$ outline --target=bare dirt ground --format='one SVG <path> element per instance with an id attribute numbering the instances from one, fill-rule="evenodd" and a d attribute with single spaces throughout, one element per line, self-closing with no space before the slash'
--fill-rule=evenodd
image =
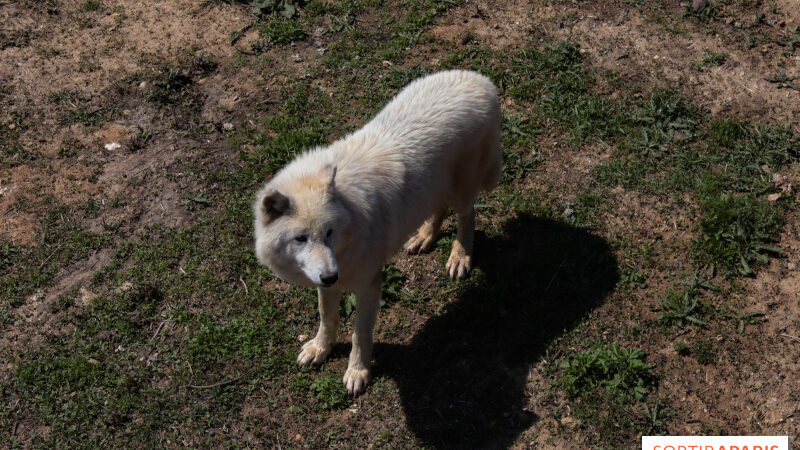
<path id="1" fill-rule="evenodd" d="M 47 236 L 46 218 L 55 205 L 73 212 L 84 229 L 94 234 L 113 230 L 112 241 L 60 266 L 46 285 L 5 310 L 0 346 L 11 352 L 32 351 L 76 330 L 52 308 L 66 292 L 79 292 L 73 314 L 114 289 L 94 293 L 87 286 L 94 275 L 113 261 L 111 248 L 158 227 L 180 228 L 204 219 L 202 204 L 219 186 L 206 178 L 206 167 L 236 166 L 231 138 L 244 128 L 261 126 L 263 116 L 277 114 L 278 91 L 323 65 L 325 50 L 338 38 L 309 26 L 304 40 L 256 56 L 249 50 L 258 37 L 248 5 L 186 0 L 153 3 L 124 0 L 78 1 L 0 0 L 0 124 L 20 147 L 0 156 L 0 240 L 21 248 L 38 248 Z M 533 36 L 575 42 L 598 79 L 597 91 L 611 99 L 644 98 L 655 85 L 673 88 L 712 116 L 787 125 L 800 134 L 800 80 L 800 51 L 790 51 L 786 39 L 800 28 L 800 12 L 792 0 L 770 2 L 719 2 L 719 16 L 705 23 L 685 14 L 687 6 L 669 2 L 467 1 L 438 16 L 426 33 L 431 39 L 403 63 L 428 65 L 435 70 L 445 51 L 475 40 L 498 52 L 528 47 Z M 800 231 L 797 207 L 788 211 L 780 240 L 783 256 L 772 260 L 754 276 L 738 278 L 730 287 L 709 294 L 709 302 L 721 311 L 736 310 L 709 326 L 665 331 L 663 339 L 639 343 L 660 377 L 656 394 L 675 413 L 664 429 L 669 434 L 745 434 L 786 435 L 800 440 Z M 687 199 L 654 196 L 619 187 L 613 190 L 601 230 L 652 246 L 652 270 L 647 272 L 647 287 L 614 294 L 588 313 L 584 323 L 587 335 L 612 335 L 653 322 L 658 301 L 674 283 L 668 278 L 690 260 L 686 244 L 696 235 L 696 208 L 683 206 Z M 391 406 L 377 406 L 368 399 L 318 420 L 270 406 L 285 391 L 248 394 L 239 411 L 244 423 L 267 423 L 279 438 L 274 442 L 235 422 L 227 432 L 256 447 L 287 443 L 300 447 L 306 438 L 323 434 L 315 425 L 357 429 L 365 435 L 354 440 L 373 446 L 430 445 L 418 417 L 434 420 L 431 413 L 402 413 L 425 405 L 408 397 L 430 395 L 432 391 L 406 384 L 421 378 L 398 379 L 373 386 Z M 575 418 L 563 393 L 553 393 L 545 356 L 531 362 L 523 383 L 520 408 L 535 417 L 503 418 L 522 430 L 494 444 L 502 446 L 556 448 L 594 446 L 598 426 Z M 597 142 L 574 148 L 558 131 L 544 130 L 540 138 L 541 167 L 527 184 L 560 205 L 573 201 L 597 166 L 613 156 L 609 144 Z M 381 313 L 375 339 L 385 344 L 376 357 L 386 379 L 403 372 L 396 362 L 415 358 L 402 347 L 408 345 L 434 365 L 437 357 L 423 347 L 427 341 L 443 344 L 425 332 L 443 324 L 430 322 L 446 308 L 431 312 L 394 304 Z M 401 255 L 395 263 L 418 293 L 436 288 L 436 256 L 411 259 Z M 711 340 L 716 350 L 711 365 L 678 355 L 675 344 L 702 338 Z M 50 426 L 29 418 L 9 422 L 25 446 L 48 439 Z M 794 165 L 778 174 L 795 204 L 800 175 Z M 371 6 L 354 27 L 377 24 L 381 6 Z M 10 383 L 21 361 L 0 364 L 0 379 Z M 723 64 L 693 68 L 711 53 L 725 53 Z M 759 313 L 763 319 L 736 331 L 742 313 Z M 330 365 L 331 374 L 343 370 L 346 353 L 339 349 Z M 164 445 L 204 445 L 200 435 Z M 313 86 L 333 98 L 335 82 Z M 169 90 L 170 83 L 183 83 L 191 89 Z M 275 288 L 275 281 L 248 289 Z M 190 332 L 174 325 L 176 337 Z M 402 433 L 413 435 L 416 441 L 403 442 Z M 784 73 L 786 82 L 768 81 Z M 243 31 L 243 37 L 232 44 L 232 36 Z M 40 270 L 51 256 L 43 255 Z"/>

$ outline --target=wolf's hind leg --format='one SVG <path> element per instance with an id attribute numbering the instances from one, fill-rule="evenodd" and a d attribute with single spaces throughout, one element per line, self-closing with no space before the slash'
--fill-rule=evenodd
<path id="1" fill-rule="evenodd" d="M 318 296 L 319 310 L 321 318 L 319 330 L 313 339 L 304 344 L 297 359 L 299 365 L 304 366 L 312 364 L 317 365 L 321 364 L 327 356 L 335 342 L 338 330 L 339 320 L 338 306 L 341 295 L 341 291 L 334 289 L 322 288 L 318 288 Z"/>
<path id="2" fill-rule="evenodd" d="M 468 276 L 472 268 L 472 259 L 474 232 L 475 225 L 474 208 L 473 204 L 468 206 L 470 207 L 457 211 L 458 220 L 457 233 L 457 237 L 453 245 L 446 267 L 451 279 L 463 279 Z"/>
<path id="3" fill-rule="evenodd" d="M 405 245 L 406 251 L 410 254 L 417 254 L 426 252 L 430 250 L 439 234 L 442 222 L 447 214 L 447 208 L 442 208 L 437 211 L 423 223 L 414 235 L 409 239 Z"/>

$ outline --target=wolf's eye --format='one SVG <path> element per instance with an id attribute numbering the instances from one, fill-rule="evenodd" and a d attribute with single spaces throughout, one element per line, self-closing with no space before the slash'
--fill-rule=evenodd
<path id="1" fill-rule="evenodd" d="M 330 237 L 332 234 L 333 230 L 331 229 L 329 229 L 326 234 L 326 237 Z"/>
<path id="2" fill-rule="evenodd" d="M 294 238 L 297 242 L 301 242 L 302 243 L 307 241 L 307 236 L 305 235 L 299 235 Z"/>

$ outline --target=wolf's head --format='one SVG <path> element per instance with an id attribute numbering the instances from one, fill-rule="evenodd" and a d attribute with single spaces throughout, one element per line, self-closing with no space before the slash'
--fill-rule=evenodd
<path id="1" fill-rule="evenodd" d="M 255 251 L 259 262 L 266 265 L 284 280 L 303 286 L 330 286 L 337 282 L 339 276 L 336 255 L 337 238 L 350 221 L 349 213 L 336 198 L 335 178 L 336 166 L 330 165 L 315 173 L 304 173 L 275 180 L 259 192 L 254 206 L 255 224 Z"/>

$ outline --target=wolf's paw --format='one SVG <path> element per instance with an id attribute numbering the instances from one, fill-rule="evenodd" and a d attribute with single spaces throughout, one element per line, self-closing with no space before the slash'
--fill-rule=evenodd
<path id="1" fill-rule="evenodd" d="M 356 396 L 365 393 L 366 387 L 370 380 L 370 373 L 369 369 L 364 369 L 348 368 L 343 378 L 343 382 L 349 394 Z"/>
<path id="2" fill-rule="evenodd" d="M 405 245 L 405 250 L 410 254 L 418 254 L 428 252 L 432 247 L 435 240 L 435 237 L 429 234 L 419 232 L 413 236 L 409 239 Z"/>
<path id="3" fill-rule="evenodd" d="M 297 361 L 300 366 L 306 366 L 311 364 L 318 365 L 324 361 L 331 349 L 332 345 L 323 346 L 317 343 L 317 339 L 313 339 L 303 345 L 303 346 L 298 356 Z"/>
<path id="4" fill-rule="evenodd" d="M 472 268 L 471 256 L 466 253 L 460 245 L 454 245 L 448 260 L 446 267 L 447 270 L 451 279 L 465 279 L 469 274 Z"/>

